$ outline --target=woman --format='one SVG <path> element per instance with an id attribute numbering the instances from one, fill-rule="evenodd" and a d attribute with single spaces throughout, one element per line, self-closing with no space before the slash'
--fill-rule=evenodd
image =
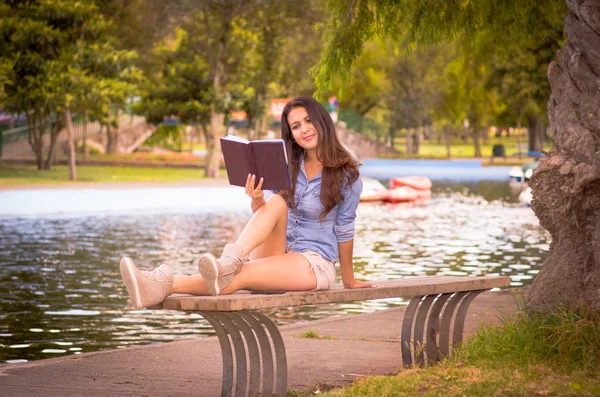
<path id="1" fill-rule="evenodd" d="M 226 245 L 220 259 L 205 253 L 199 260 L 199 275 L 185 276 L 174 276 L 166 264 L 152 271 L 139 271 L 130 258 L 123 258 L 120 263 L 121 272 L 134 308 L 140 308 L 155 305 L 172 293 L 211 295 L 230 294 L 241 289 L 256 291 L 301 291 L 329 289 L 335 278 L 334 262 L 339 259 L 343 284 L 347 288 L 373 287 L 370 283 L 355 280 L 352 260 L 353 252 L 354 222 L 362 186 L 357 165 L 338 140 L 331 117 L 319 102 L 309 97 L 297 97 L 286 105 L 282 114 L 282 137 L 285 141 L 292 181 L 292 190 L 271 193 L 267 199 L 262 189 L 263 179 L 255 187 L 255 175 L 248 175 L 245 191 L 251 198 L 252 217 L 236 241 Z"/>

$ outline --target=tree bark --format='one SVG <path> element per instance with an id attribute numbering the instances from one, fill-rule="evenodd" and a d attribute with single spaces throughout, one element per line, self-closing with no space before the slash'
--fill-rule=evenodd
<path id="1" fill-rule="evenodd" d="M 44 169 L 50 170 L 52 165 L 56 164 L 56 143 L 58 136 L 60 132 L 64 127 L 64 121 L 61 117 L 61 113 L 57 113 L 55 122 L 50 129 L 50 142 L 48 150 L 47 157 L 46 161 L 44 165 Z M 40 141 L 43 142 L 43 137 L 42 135 Z"/>
<path id="2" fill-rule="evenodd" d="M 82 119 L 83 136 L 82 143 L 82 153 L 85 159 L 89 156 L 89 149 L 87 145 L 87 135 L 88 121 L 89 121 L 85 113 L 84 112 Z"/>
<path id="3" fill-rule="evenodd" d="M 452 138 L 450 132 L 450 126 L 446 125 L 443 128 L 445 136 L 446 148 L 447 152 L 447 156 L 450 160 L 451 156 L 451 150 Z"/>
<path id="4" fill-rule="evenodd" d="M 542 133 L 543 133 L 542 125 L 540 116 L 532 116 L 528 115 L 527 117 L 529 126 L 528 127 L 528 150 L 541 152 L 543 139 Z"/>
<path id="5" fill-rule="evenodd" d="M 106 153 L 115 154 L 119 154 L 119 133 L 120 123 L 121 109 L 117 109 L 116 115 L 117 123 L 117 128 L 112 128 L 108 123 L 106 127 L 107 137 L 107 142 Z"/>
<path id="6" fill-rule="evenodd" d="M 411 128 L 407 129 L 406 142 L 406 153 L 410 155 L 413 153 L 413 130 L 414 129 Z"/>
<path id="7" fill-rule="evenodd" d="M 479 139 L 481 132 L 480 128 L 476 125 L 473 129 L 473 134 L 474 154 L 475 152 L 474 157 L 479 158 L 481 157 L 481 147 Z"/>
<path id="8" fill-rule="evenodd" d="M 224 120 L 224 114 L 216 112 L 214 104 L 212 107 L 210 121 L 210 132 L 208 135 L 208 139 L 206 143 L 207 151 L 205 162 L 205 177 L 218 178 L 219 176 L 220 155 L 221 151 L 219 149 L 219 139 L 223 134 L 222 132 Z"/>
<path id="9" fill-rule="evenodd" d="M 600 93 L 598 89 L 600 77 L 600 7 L 596 0 L 567 0 L 568 12 L 565 22 L 566 43 L 557 54 L 557 61 L 550 64 L 548 74 L 552 92 L 548 107 L 550 123 L 555 132 L 555 147 L 542 159 L 530 182 L 533 192 L 532 207 L 540 222 L 553 236 L 548 257 L 542 269 L 533 282 L 528 299 L 529 307 L 534 310 L 546 310 L 562 305 L 585 305 L 593 311 L 600 312 L 600 118 L 598 112 L 600 108 Z"/>
<path id="10" fill-rule="evenodd" d="M 70 180 L 75 181 L 77 180 L 76 171 L 76 165 L 75 158 L 76 154 L 75 147 L 75 141 L 73 125 L 72 120 L 71 113 L 69 107 L 65 111 L 65 118 L 66 126 L 68 133 L 68 156 L 69 176 Z"/>
<path id="11" fill-rule="evenodd" d="M 413 154 L 418 155 L 420 150 L 420 143 L 422 142 L 423 138 L 423 127 L 418 127 L 415 131 L 414 135 Z"/>
<path id="12" fill-rule="evenodd" d="M 35 110 L 32 114 L 27 116 L 28 132 L 28 137 L 30 145 L 36 157 L 36 164 L 38 170 L 42 170 L 44 165 L 43 156 L 43 140 L 42 142 L 43 129 L 45 126 L 41 121 L 40 110 Z"/>

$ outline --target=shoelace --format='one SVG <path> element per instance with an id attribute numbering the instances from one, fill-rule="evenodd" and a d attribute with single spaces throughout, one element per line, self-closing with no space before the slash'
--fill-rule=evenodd
<path id="1" fill-rule="evenodd" d="M 141 273 L 149 279 L 154 281 L 161 282 L 166 282 L 170 284 L 173 282 L 171 278 L 163 271 L 157 268 L 156 270 L 150 271 L 144 270 L 140 270 L 140 274 Z"/>

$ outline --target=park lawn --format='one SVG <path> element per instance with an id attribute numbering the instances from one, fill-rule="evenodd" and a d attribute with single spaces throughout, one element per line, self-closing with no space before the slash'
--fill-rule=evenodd
<path id="1" fill-rule="evenodd" d="M 113 182 L 187 182 L 205 179 L 203 169 L 197 168 L 138 167 L 106 166 L 77 166 L 77 182 L 70 181 L 68 167 L 60 165 L 52 167 L 52 169 L 40 171 L 33 165 L 1 165 L 0 170 L 0 187 L 7 187 L 25 185 L 44 184 L 48 185 L 57 184 L 75 184 L 83 182 L 95 182 L 100 183 Z"/>
<path id="2" fill-rule="evenodd" d="M 521 137 L 520 141 L 515 137 L 490 138 L 488 144 L 484 144 L 481 140 L 481 153 L 483 158 L 490 158 L 492 154 L 492 149 L 493 145 L 500 144 L 504 145 L 507 158 L 512 159 L 518 158 L 518 152 L 527 152 L 527 137 Z M 447 159 L 447 155 L 446 146 L 443 140 L 439 145 L 437 139 L 425 140 L 421 143 L 418 157 Z M 466 145 L 462 139 L 453 139 L 450 151 L 452 158 L 473 158 L 475 154 L 475 149 L 471 140 Z M 406 149 L 406 142 L 405 137 L 399 137 L 394 140 L 395 147 L 403 153 Z M 548 141 L 543 144 L 543 151 L 548 151 L 554 146 L 552 142 Z M 528 159 L 529 157 L 523 155 L 523 159 Z M 518 150 L 520 144 L 521 150 Z"/>
<path id="3" fill-rule="evenodd" d="M 313 396 L 317 388 L 323 397 L 394 396 L 437 396 L 441 397 L 470 396 L 600 396 L 600 326 L 600 316 L 583 309 L 571 309 L 559 308 L 552 313 L 538 314 L 522 309 L 510 316 L 503 316 L 501 326 L 484 326 L 461 346 L 453 351 L 453 356 L 436 366 L 423 368 L 401 370 L 398 375 L 368 377 L 357 381 L 349 387 L 329 390 L 326 385 L 319 385 L 309 392 L 301 393 L 289 392 L 293 396 Z"/>

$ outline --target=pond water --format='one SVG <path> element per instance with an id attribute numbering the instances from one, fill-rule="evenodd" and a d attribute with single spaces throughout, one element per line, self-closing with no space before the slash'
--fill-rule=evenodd
<path id="1" fill-rule="evenodd" d="M 119 257 L 132 256 L 143 269 L 167 262 L 178 274 L 194 274 L 196 270 L 191 261 L 206 250 L 218 254 L 223 245 L 239 233 L 251 214 L 242 191 L 236 188 L 179 188 L 163 189 L 97 190 L 64 192 L 48 190 L 0 192 L 2 207 L 13 205 L 12 213 L 5 211 L 0 220 L 0 362 L 19 362 L 141 344 L 155 343 L 212 334 L 212 329 L 200 316 L 173 311 L 127 310 L 127 292 L 120 280 L 118 265 Z M 550 238 L 531 210 L 520 206 L 505 182 L 482 181 L 475 183 L 435 183 L 433 197 L 425 202 L 391 205 L 361 203 L 356 226 L 355 263 L 357 277 L 368 280 L 426 275 L 509 275 L 514 286 L 530 284 L 547 255 Z M 274 310 L 267 313 L 279 324 L 324 318 L 346 313 L 363 313 L 406 304 L 401 298 L 367 302 L 336 304 Z M 156 195 L 170 199 L 173 205 L 158 204 Z M 9 204 L 9 200 L 21 200 L 21 205 Z M 114 204 L 128 202 L 129 208 Z M 27 199 L 31 206 L 22 206 Z"/>

